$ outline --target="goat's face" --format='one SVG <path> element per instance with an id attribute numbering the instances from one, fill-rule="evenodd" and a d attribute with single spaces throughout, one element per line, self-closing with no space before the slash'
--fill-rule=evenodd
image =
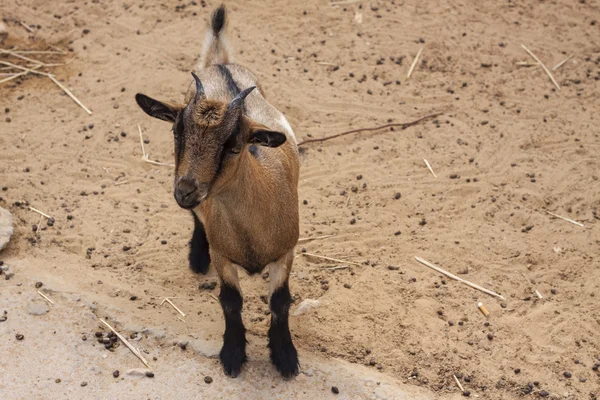
<path id="1" fill-rule="evenodd" d="M 187 105 L 158 101 L 142 94 L 135 95 L 138 105 L 150 116 L 173 123 L 173 129 L 175 148 L 175 163 L 174 196 L 178 204 L 184 209 L 193 209 L 209 196 L 215 187 L 227 180 L 234 174 L 241 152 L 247 150 L 249 142 L 271 147 L 277 147 L 285 142 L 286 137 L 283 133 L 271 131 L 266 128 L 252 123 L 244 114 L 244 100 L 256 87 L 245 89 L 228 104 L 220 101 L 206 99 L 202 84 L 196 75 L 192 74 L 196 82 L 196 93 Z"/>

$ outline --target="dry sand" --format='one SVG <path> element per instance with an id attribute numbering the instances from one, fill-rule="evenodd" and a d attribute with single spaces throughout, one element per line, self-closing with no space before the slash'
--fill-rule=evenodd
<path id="1" fill-rule="evenodd" d="M 267 280 L 243 275 L 244 317 L 249 333 L 249 361 L 240 379 L 224 378 L 216 359 L 224 323 L 214 290 L 198 290 L 199 284 L 216 280 L 213 270 L 207 277 L 194 275 L 187 269 L 187 245 L 193 224 L 190 215 L 179 208 L 172 197 L 172 168 L 142 163 L 137 124 L 142 125 L 151 159 L 172 163 L 172 137 L 165 124 L 148 118 L 135 106 L 135 92 L 181 101 L 199 50 L 208 13 L 217 3 L 152 2 L 3 0 L 0 9 L 9 33 L 1 48 L 46 49 L 51 45 L 70 49 L 67 57 L 47 57 L 48 62 L 74 61 L 52 70 L 94 114 L 88 115 L 46 77 L 31 76 L 0 85 L 0 204 L 15 216 L 15 235 L 0 257 L 14 275 L 9 281 L 0 276 L 0 318 L 5 310 L 8 319 L 0 324 L 0 398 L 282 398 L 462 398 L 452 374 L 474 395 L 491 400 L 539 396 L 592 400 L 600 396 L 600 374 L 592 368 L 600 359 L 599 252 L 600 160 L 600 9 L 598 1 L 439 1 L 358 2 L 334 7 L 326 1 L 230 2 L 230 34 L 238 61 L 256 72 L 271 102 L 286 114 L 299 138 L 319 137 L 354 128 L 409 121 L 438 110 L 444 115 L 408 129 L 358 134 L 304 147 L 300 183 L 302 237 L 336 236 L 300 244 L 297 249 L 361 263 L 348 269 L 324 270 L 325 261 L 298 256 L 290 284 L 297 305 L 307 299 L 319 299 L 320 306 L 290 320 L 303 371 L 294 382 L 282 381 L 267 361 Z M 125 371 L 144 366 L 123 345 L 110 352 L 94 340 L 99 317 L 106 318 L 124 334 L 138 333 L 137 346 L 146 351 L 156 377 L 134 377 Z M 416 255 L 507 297 L 505 303 L 446 278 L 416 262 Z M 551 68 L 570 54 L 575 56 L 553 73 L 563 90 L 557 91 L 541 68 L 516 65 L 534 60 L 521 48 L 522 42 Z M 33 232 L 41 217 L 26 207 L 26 203 L 51 215 L 56 223 Z M 183 323 L 171 307 L 159 303 L 167 295 L 187 314 Z M 583 223 L 583 228 L 544 213 L 545 209 Z M 409 81 L 405 76 L 420 47 L 423 53 Z M 49 305 L 37 294 L 36 281 L 56 305 Z M 476 307 L 479 300 L 491 311 L 487 320 Z M 31 34 L 18 21 L 36 26 Z M 430 162 L 437 178 L 425 167 L 424 158 Z"/>

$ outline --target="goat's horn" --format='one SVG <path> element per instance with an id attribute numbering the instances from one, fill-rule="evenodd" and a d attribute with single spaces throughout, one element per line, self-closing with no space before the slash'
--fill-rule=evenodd
<path id="1" fill-rule="evenodd" d="M 205 94 L 203 86 L 198 76 L 193 72 L 191 73 L 195 81 L 196 85 L 196 93 L 195 95 L 194 102 L 197 102 L 202 96 L 203 98 Z"/>
<path id="2" fill-rule="evenodd" d="M 229 104 L 229 108 L 237 108 L 243 105 L 245 99 L 256 87 L 257 86 L 252 86 L 248 88 L 239 93 Z"/>

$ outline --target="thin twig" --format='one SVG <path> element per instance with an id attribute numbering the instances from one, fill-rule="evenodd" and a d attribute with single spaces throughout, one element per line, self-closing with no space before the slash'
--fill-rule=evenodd
<path id="1" fill-rule="evenodd" d="M 58 86 L 76 103 L 81 107 L 89 114 L 91 115 L 93 113 L 84 105 L 64 86 L 57 80 L 56 80 L 54 76 L 50 74 L 46 75 Z"/>
<path id="2" fill-rule="evenodd" d="M 333 63 L 327 62 L 317 62 L 315 63 L 319 65 L 330 66 L 336 66 L 338 65 Z"/>
<path id="3" fill-rule="evenodd" d="M 411 126 L 415 125 L 427 119 L 433 118 L 443 114 L 442 112 L 439 112 L 426 115 L 416 120 L 404 123 L 391 123 L 375 127 L 369 128 L 360 128 L 351 130 L 328 136 L 321 138 L 317 138 L 307 139 L 302 141 L 297 145 L 300 146 L 314 142 L 320 142 L 336 138 L 342 136 L 354 133 L 365 131 L 376 131 L 387 128 L 391 127 L 400 126 L 404 129 Z"/>
<path id="4" fill-rule="evenodd" d="M 573 57 L 573 55 L 569 55 L 569 56 L 555 65 L 552 69 L 553 72 L 562 66 L 567 62 Z"/>
<path id="5" fill-rule="evenodd" d="M 0 83 L 3 83 L 11 80 L 21 76 L 26 75 L 31 71 L 38 69 L 42 67 L 42 65 L 39 65 L 32 67 L 31 70 L 27 70 L 19 73 L 17 73 L 10 77 L 2 80 L 0 80 Z"/>
<path id="6" fill-rule="evenodd" d="M 138 129 L 140 138 L 140 142 L 142 151 L 142 159 L 146 159 L 146 155 L 144 147 L 142 131 L 139 123 L 138 125 Z"/>
<path id="7" fill-rule="evenodd" d="M 25 56 L 20 55 L 12 51 L 3 49 L 0 49 L 0 53 L 3 54 L 7 54 L 17 58 L 19 58 L 23 60 L 35 63 L 36 65 L 40 64 L 42 65 L 46 64 L 42 62 L 41 61 L 32 59 Z"/>
<path id="8" fill-rule="evenodd" d="M 211 297 L 218 302 L 219 302 L 219 299 L 215 296 L 212 294 L 210 294 L 210 298 Z"/>
<path id="9" fill-rule="evenodd" d="M 416 66 L 423 50 L 423 46 L 418 52 L 415 58 L 412 63 L 407 75 L 407 79 L 409 79 L 410 78 L 412 73 Z"/>
<path id="10" fill-rule="evenodd" d="M 355 3 L 360 1 L 362 0 L 343 0 L 345 1 L 342 1 L 332 2 L 328 4 L 332 6 L 339 5 L 345 5 Z"/>
<path id="11" fill-rule="evenodd" d="M 481 291 L 485 293 L 498 298 L 505 301 L 504 297 L 490 290 L 484 288 L 478 285 L 458 277 L 438 267 L 419 257 L 415 257 L 416 260 L 426 266 L 435 270 L 440 273 L 465 284 L 473 288 Z"/>
<path id="12" fill-rule="evenodd" d="M 323 268 L 325 270 L 336 270 L 347 269 L 350 267 L 348 266 L 337 266 L 333 267 Z"/>
<path id="13" fill-rule="evenodd" d="M 56 51 L 46 51 L 28 50 L 15 50 L 12 52 L 20 54 L 59 54 L 64 55 L 68 54 L 66 52 Z"/>
<path id="14" fill-rule="evenodd" d="M 33 211 L 49 219 L 53 218 L 48 215 L 39 210 L 36 209 L 30 206 L 29 205 L 29 210 Z"/>
<path id="15" fill-rule="evenodd" d="M 454 379 L 458 386 L 462 393 L 463 391 L 464 393 L 464 389 L 460 382 L 456 376 L 457 375 L 453 375 Z"/>
<path id="16" fill-rule="evenodd" d="M 185 317 L 185 313 L 182 311 L 176 306 L 175 307 L 174 303 L 168 298 L 166 296 L 164 300 L 168 303 L 183 317 Z"/>
<path id="17" fill-rule="evenodd" d="M 424 159 L 423 160 L 433 176 L 436 178 L 437 178 L 436 174 L 434 172 L 429 162 L 427 161 L 429 160 Z"/>
<path id="18" fill-rule="evenodd" d="M 55 303 L 49 298 L 40 291 L 37 291 L 38 294 L 42 297 L 49 302 L 54 305 Z"/>
<path id="19" fill-rule="evenodd" d="M 146 154 L 144 147 L 143 141 L 143 137 L 140 125 L 138 123 L 138 129 L 140 138 L 140 142 L 142 150 L 143 155 L 142 156 L 142 160 L 145 162 L 150 163 L 155 165 L 168 166 L 174 167 L 174 164 L 158 162 L 159 161 L 154 161 L 149 159 L 149 154 Z"/>
<path id="20" fill-rule="evenodd" d="M 29 32 L 34 33 L 34 30 L 22 21 L 19 21 L 22 26 L 29 31 Z"/>
<path id="21" fill-rule="evenodd" d="M 540 299 L 543 299 L 543 295 L 538 291 L 540 290 L 535 290 L 535 292 L 536 296 Z"/>
<path id="22" fill-rule="evenodd" d="M 564 220 L 579 226 L 581 227 L 585 227 L 584 226 L 583 224 L 568 218 L 555 214 L 547 210 L 545 210 L 546 212 L 547 213 L 553 216 Z"/>
<path id="23" fill-rule="evenodd" d="M 43 72 L 37 71 L 33 68 L 28 68 L 24 67 L 5 61 L 0 61 L 0 64 L 6 65 L 20 70 L 36 74 L 44 76 L 49 76 L 49 74 Z"/>
<path id="24" fill-rule="evenodd" d="M 561 90 L 559 85 L 556 81 L 551 73 L 547 68 L 536 55 L 529 50 L 523 43 L 522 45 L 523 49 L 531 56 L 535 59 L 544 70 L 547 74 L 553 83 L 559 91 Z"/>
<path id="25" fill-rule="evenodd" d="M 300 254 L 304 255 L 303 256 L 319 258 L 323 259 L 340 263 L 350 264 L 360 266 L 361 264 L 354 262 L 332 258 L 315 254 L 311 253 L 307 253 L 305 252 Z"/>
<path id="26" fill-rule="evenodd" d="M 301 238 L 298 239 L 298 242 L 302 242 L 316 240 L 324 239 L 336 236 L 337 235 L 331 234 L 333 235 L 327 235 L 315 237 L 311 237 Z"/>
<path id="27" fill-rule="evenodd" d="M 44 217 L 43 215 L 40 215 L 40 219 L 38 224 L 36 228 L 36 235 L 38 234 L 41 227 L 42 222 Z"/>
<path id="28" fill-rule="evenodd" d="M 146 367 L 150 369 L 150 367 L 148 363 L 144 357 L 142 356 L 141 352 L 132 346 L 127 339 L 118 333 L 115 329 L 102 319 L 99 320 L 112 331 L 131 351 L 135 355 L 146 365 Z"/>

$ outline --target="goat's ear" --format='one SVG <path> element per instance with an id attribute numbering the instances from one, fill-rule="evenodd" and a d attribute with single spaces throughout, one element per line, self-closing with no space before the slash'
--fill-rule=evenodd
<path id="1" fill-rule="evenodd" d="M 251 133 L 249 140 L 250 143 L 255 143 L 259 144 L 263 146 L 272 147 L 278 147 L 283 144 L 286 140 L 286 135 L 280 132 L 267 130 L 263 129 L 259 129 Z"/>
<path id="2" fill-rule="evenodd" d="M 162 102 L 149 97 L 143 94 L 139 93 L 135 97 L 137 103 L 144 112 L 153 117 L 159 119 L 170 122 L 175 122 L 177 114 L 186 106 L 170 102 Z"/>

